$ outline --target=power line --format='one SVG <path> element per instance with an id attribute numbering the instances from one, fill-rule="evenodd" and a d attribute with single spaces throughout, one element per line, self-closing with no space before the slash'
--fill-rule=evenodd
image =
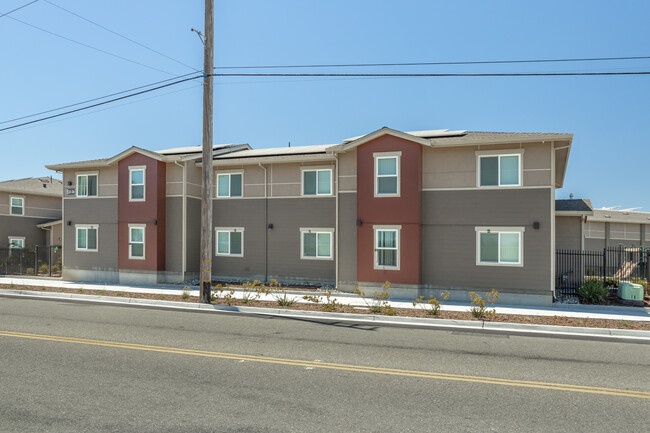
<path id="1" fill-rule="evenodd" d="M 141 89 L 170 81 L 188 76 L 195 73 L 189 73 L 182 75 L 178 76 L 168 79 L 159 81 L 145 85 L 140 86 L 126 90 L 94 98 L 80 102 L 71 104 L 64 106 L 36 113 L 29 115 L 23 116 L 8 120 L 0 122 L 0 126 L 2 124 L 13 122 L 27 118 L 62 110 L 68 108 L 107 98 Z"/>
<path id="2" fill-rule="evenodd" d="M 100 24 L 54 3 L 48 0 L 44 0 L 45 2 L 70 14 L 77 17 L 98 27 L 104 30 L 122 38 L 139 46 L 157 54 L 175 62 L 186 67 L 195 72 L 199 72 L 201 71 L 165 54 L 152 48 L 123 35 Z"/>
<path id="3" fill-rule="evenodd" d="M 324 68 L 347 67 L 369 67 L 392 66 L 429 66 L 452 65 L 467 65 L 490 64 L 507 64 L 530 63 L 578 62 L 605 61 L 636 60 L 645 60 L 650 59 L 650 56 L 630 56 L 626 57 L 609 57 L 587 58 L 571 58 L 549 59 L 506 60 L 476 61 L 426 62 L 388 63 L 367 63 L 345 64 L 318 64 L 296 65 L 267 65 L 245 66 L 217 66 L 214 70 L 225 69 L 260 69 L 303 68 Z"/>
<path id="4" fill-rule="evenodd" d="M 631 72 L 571 72 L 549 73 L 478 73 L 472 74 L 440 73 L 418 74 L 356 74 L 352 73 L 348 74 L 321 73 L 307 74 L 254 73 L 210 74 L 213 76 L 222 77 L 226 76 L 233 77 L 328 77 L 336 78 L 341 77 L 384 78 L 417 77 L 534 77 L 553 76 L 557 77 L 562 76 L 615 76 L 650 75 L 650 71 Z M 0 132 L 43 121 L 92 108 L 153 91 L 188 81 L 205 77 L 202 75 L 197 75 L 192 77 L 186 78 L 138 92 L 72 110 L 0 129 Z M 84 104 L 82 102 L 55 109 L 46 112 L 57 111 L 72 106 Z M 87 102 L 127 92 L 124 91 L 87 101 Z M 36 116 L 35 115 L 24 116 L 15 120 Z M 6 123 L 12 120 L 0 122 L 1 123 Z M 149 86 L 141 86 L 136 89 Z"/>
<path id="5" fill-rule="evenodd" d="M 160 72 L 164 73 L 168 75 L 174 75 L 174 74 L 142 63 L 104 50 L 73 39 L 67 37 L 50 31 L 37 26 L 18 19 L 10 16 L 7 17 L 7 18 L 49 34 L 68 41 L 91 49 L 108 55 L 122 60 Z"/>
<path id="6" fill-rule="evenodd" d="M 0 129 L 0 132 L 43 121 L 92 108 L 139 95 L 185 82 L 201 78 L 203 78 L 203 75 L 198 75 L 193 77 L 187 78 L 169 83 L 149 89 L 101 102 L 87 106 L 45 117 L 26 122 L 16 125 L 14 125 Z"/>
<path id="7" fill-rule="evenodd" d="M 529 77 L 552 76 L 604 76 L 627 75 L 650 75 L 650 71 L 629 71 L 625 72 L 581 72 L 531 73 L 401 73 L 332 73 L 310 73 L 306 74 L 298 73 L 219 73 L 213 74 L 214 76 L 231 77 L 388 77 L 489 77 Z"/>
<path id="8" fill-rule="evenodd" d="M 21 9 L 30 5 L 38 1 L 39 0 L 34 0 L 32 1 L 19 7 L 0 15 L 0 19 L 1 18 L 10 14 Z"/>

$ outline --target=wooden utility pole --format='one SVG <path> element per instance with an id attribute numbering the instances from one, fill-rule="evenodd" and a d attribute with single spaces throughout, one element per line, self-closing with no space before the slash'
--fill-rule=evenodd
<path id="1" fill-rule="evenodd" d="M 203 129 L 202 152 L 202 183 L 203 187 L 202 194 L 201 217 L 201 237 L 200 246 L 201 250 L 200 265 L 200 303 L 210 303 L 211 297 L 212 265 L 212 216 L 213 156 L 213 79 L 214 57 L 214 0 L 205 0 L 204 57 L 203 104 Z"/>

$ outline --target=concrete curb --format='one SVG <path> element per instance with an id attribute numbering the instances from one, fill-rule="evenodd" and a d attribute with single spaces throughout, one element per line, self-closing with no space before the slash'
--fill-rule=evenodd
<path id="1" fill-rule="evenodd" d="M 606 341 L 628 342 L 650 344 L 650 331 L 627 330 L 604 328 L 592 328 L 525 324 L 498 322 L 488 322 L 387 316 L 347 313 L 331 313 L 311 311 L 253 307 L 228 306 L 222 305 L 187 303 L 183 302 L 77 294 L 27 291 L 21 290 L 2 290 L 0 297 L 27 298 L 60 301 L 85 302 L 103 304 L 200 312 L 268 316 L 300 319 L 345 322 L 383 326 L 398 326 L 431 329 L 528 336 Z"/>

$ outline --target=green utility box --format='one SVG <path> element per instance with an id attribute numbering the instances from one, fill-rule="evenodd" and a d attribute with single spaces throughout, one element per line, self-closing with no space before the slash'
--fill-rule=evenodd
<path id="1" fill-rule="evenodd" d="M 637 301 L 643 302 L 644 296 L 644 289 L 640 284 L 636 284 L 621 282 L 618 287 L 618 297 L 624 300 Z"/>

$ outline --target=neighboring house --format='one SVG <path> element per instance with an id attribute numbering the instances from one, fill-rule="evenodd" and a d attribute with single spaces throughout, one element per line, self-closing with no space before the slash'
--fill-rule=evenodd
<path id="1" fill-rule="evenodd" d="M 0 182 L 0 236 L 1 248 L 29 248 L 44 245 L 60 245 L 61 241 L 60 230 L 60 223 L 62 212 L 62 184 L 60 180 L 48 177 L 28 178 Z M 58 226 L 60 235 L 53 234 Z"/>
<path id="2" fill-rule="evenodd" d="M 375 290 L 388 280 L 394 297 L 438 296 L 441 290 L 451 289 L 453 299 L 467 299 L 467 292 L 498 289 L 503 303 L 551 304 L 553 295 L 555 256 L 555 190 L 563 184 L 573 134 L 472 132 L 443 130 L 404 132 L 383 128 L 370 134 L 345 140 L 341 144 L 252 150 L 248 145 L 215 147 L 211 170 L 215 172 L 213 208 L 214 245 L 213 270 L 214 279 L 262 280 L 335 285 L 339 290 L 352 291 L 357 286 Z M 47 166 L 62 173 L 66 191 L 64 198 L 64 278 L 130 282 L 179 282 L 198 277 L 201 177 L 200 148 L 188 148 L 180 152 L 158 151 L 133 148 L 107 159 Z"/>
<path id="3" fill-rule="evenodd" d="M 571 199 L 569 200 L 556 200 L 556 248 L 561 249 L 566 249 L 596 251 L 612 247 L 650 247 L 650 213 L 610 209 L 593 209 L 589 199 Z"/>

